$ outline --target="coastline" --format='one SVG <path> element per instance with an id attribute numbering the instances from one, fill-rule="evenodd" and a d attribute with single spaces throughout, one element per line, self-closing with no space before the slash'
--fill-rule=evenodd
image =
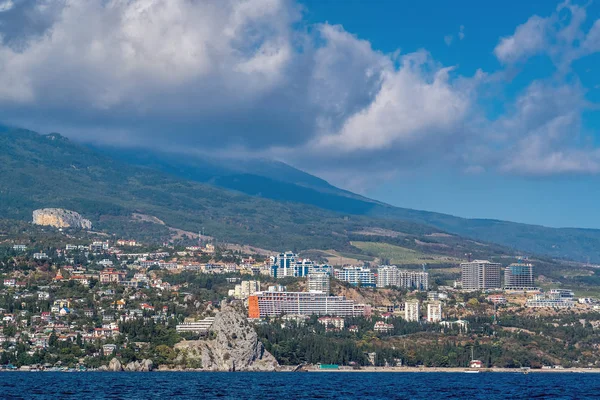
<path id="1" fill-rule="evenodd" d="M 537 373 L 562 374 L 571 373 L 600 373 L 600 368 L 595 368 L 591 369 L 585 368 L 543 369 L 498 368 L 488 368 L 474 369 L 470 368 L 410 367 L 363 367 L 360 369 L 355 369 L 348 367 L 342 367 L 335 369 L 320 369 L 316 367 L 307 368 L 295 371 L 296 368 L 292 366 L 284 366 L 280 369 L 275 371 L 235 371 L 245 373 L 290 373 L 294 372 L 301 373 L 518 373 L 522 374 Z M 151 371 L 110 371 L 93 369 L 91 370 L 75 370 L 71 369 L 59 370 L 54 369 L 48 370 L 30 370 L 26 369 L 0 370 L 0 372 L 63 372 L 91 372 L 128 373 L 168 372 L 207 373 L 228 373 L 233 371 L 225 371 L 194 369 L 175 369 L 159 368 Z"/>
<path id="2" fill-rule="evenodd" d="M 483 368 L 479 369 L 469 368 L 462 368 L 416 367 L 364 367 L 360 369 L 343 368 L 335 369 L 319 369 L 317 368 L 304 370 L 303 372 L 337 373 L 341 372 L 393 373 L 495 373 L 558 373 L 600 373 L 600 369 L 596 368 L 592 369 L 582 368 L 554 369 L 533 369 L 507 368 Z"/>

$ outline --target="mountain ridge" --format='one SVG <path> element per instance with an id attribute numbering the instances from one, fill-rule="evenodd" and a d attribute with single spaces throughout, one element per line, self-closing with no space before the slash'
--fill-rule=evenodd
<path id="1" fill-rule="evenodd" d="M 167 157 L 159 152 L 151 151 L 153 162 L 152 167 L 178 176 L 255 196 L 280 201 L 295 201 L 337 212 L 378 218 L 408 221 L 435 227 L 444 231 L 476 240 L 491 242 L 519 250 L 556 257 L 582 261 L 595 260 L 600 262 L 600 230 L 596 229 L 571 227 L 556 228 L 490 218 L 464 218 L 436 212 L 419 210 L 394 206 L 340 189 L 319 178 L 327 184 L 319 187 L 313 185 L 303 186 L 297 184 L 293 177 L 269 174 L 261 177 L 260 172 L 266 168 L 229 169 L 221 167 L 221 171 L 202 177 L 193 171 L 203 170 L 192 157 L 177 158 L 173 156 Z M 113 147 L 102 149 L 105 153 L 134 164 L 139 163 L 137 157 L 128 157 L 131 153 Z M 287 171 L 292 170 L 298 171 L 305 176 L 310 174 L 285 165 Z"/>
<path id="2" fill-rule="evenodd" d="M 351 236 L 368 228 L 384 229 L 416 235 L 443 232 L 535 254 L 576 260 L 600 262 L 600 230 L 572 228 L 550 228 L 490 219 L 467 219 L 439 213 L 400 208 L 376 201 L 339 189 L 323 180 L 279 162 L 228 168 L 218 164 L 203 170 L 202 165 L 213 163 L 197 159 L 165 157 L 159 153 L 130 149 L 129 153 L 108 148 L 98 150 L 93 146 L 78 144 L 57 133 L 42 135 L 22 129 L 0 128 L 0 173 L 4 178 L 0 180 L 0 217 L 27 220 L 34 209 L 53 207 L 70 209 L 80 212 L 77 206 L 91 212 L 91 218 L 105 227 L 113 229 L 122 225 L 135 233 L 135 227 L 129 225 L 129 216 L 134 212 L 157 216 L 173 227 L 189 231 L 198 231 L 202 226 L 219 238 L 237 243 L 248 243 L 265 248 L 348 248 Z M 273 164 L 280 169 L 262 176 Z M 148 228 L 159 232 L 161 227 Z M 138 154 L 138 158 L 131 157 L 132 152 Z"/>

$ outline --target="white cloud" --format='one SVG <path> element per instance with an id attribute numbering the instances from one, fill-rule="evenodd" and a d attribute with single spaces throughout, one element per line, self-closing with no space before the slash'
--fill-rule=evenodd
<path id="1" fill-rule="evenodd" d="M 6 73 L 0 76 L 0 101 L 67 103 L 74 100 L 98 109 L 106 109 L 132 103 L 140 108 L 151 107 L 167 92 L 193 84 L 206 89 L 217 84 L 234 96 L 251 96 L 259 94 L 270 88 L 283 78 L 284 71 L 292 56 L 290 25 L 299 15 L 283 0 L 223 0 L 218 3 L 183 0 L 113 0 L 105 2 L 72 0 L 68 2 L 47 34 L 31 39 L 24 51 L 14 50 L 7 46 L 0 47 L 0 63 Z M 59 93 L 52 86 L 56 81 L 64 85 Z"/>
<path id="2" fill-rule="evenodd" d="M 448 47 L 449 46 L 452 44 L 454 38 L 453 35 L 447 35 L 445 36 L 444 37 L 444 41 Z"/>
<path id="3" fill-rule="evenodd" d="M 450 165 L 468 173 L 501 170 L 507 173 L 532 174 L 597 172 L 597 150 L 581 145 L 581 113 L 589 107 L 576 78 L 566 82 L 562 74 L 546 82 L 534 82 L 511 103 L 509 96 L 502 101 L 508 110 L 491 122 L 486 116 L 485 96 L 506 96 L 502 87 L 511 68 L 465 77 L 452 67 L 441 65 L 426 51 L 385 54 L 339 25 L 319 24 L 307 26 L 294 0 L 60 0 L 17 2 L 7 16 L 26 3 L 34 6 L 35 19 L 44 22 L 31 31 L 18 30 L 29 24 L 12 21 L 10 36 L 5 23 L 0 24 L 0 119 L 35 129 L 61 131 L 87 139 L 124 143 L 154 143 L 155 147 L 176 144 L 193 149 L 275 157 L 357 187 L 364 187 L 374 180 L 366 177 L 432 163 Z M 494 53 L 504 65 L 525 62 L 534 54 L 547 53 L 559 66 L 600 49 L 600 22 L 584 33 L 586 10 L 564 2 L 549 18 L 534 16 L 497 44 Z M 464 25 L 444 39 L 447 44 L 466 38 Z"/>
<path id="4" fill-rule="evenodd" d="M 5 12 L 11 10 L 14 6 L 14 4 L 12 0 L 7 0 L 3 1 L 0 1 L 0 12 Z"/>
<path id="5" fill-rule="evenodd" d="M 547 46 L 547 37 L 551 22 L 549 19 L 534 15 L 525 23 L 517 27 L 514 34 L 511 36 L 502 38 L 494 50 L 494 53 L 499 60 L 504 63 L 514 63 L 540 52 Z"/>
<path id="6" fill-rule="evenodd" d="M 453 87 L 449 80 L 450 68 L 437 68 L 433 74 L 425 72 L 424 65 L 432 63 L 428 53 L 420 52 L 403 56 L 399 67 L 388 66 L 381 75 L 381 87 L 370 104 L 348 118 L 337 132 L 330 133 L 318 139 L 315 144 L 315 148 L 332 148 L 345 152 L 383 149 L 395 145 L 410 146 L 440 135 L 449 134 L 464 117 L 469 108 L 470 102 L 468 96 Z"/>
<path id="7" fill-rule="evenodd" d="M 500 119 L 494 128 L 503 133 L 500 137 L 503 142 L 504 154 L 500 167 L 501 171 L 529 175 L 548 175 L 570 173 L 600 173 L 600 150 L 580 144 L 585 142 L 582 132 L 581 114 L 589 105 L 584 97 L 584 92 L 579 86 L 565 84 L 556 86 L 549 83 L 536 81 L 531 84 L 515 103 L 514 111 Z"/>

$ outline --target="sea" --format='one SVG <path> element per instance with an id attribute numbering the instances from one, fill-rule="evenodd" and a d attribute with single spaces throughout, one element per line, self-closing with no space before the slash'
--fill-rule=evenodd
<path id="1" fill-rule="evenodd" d="M 596 399 L 600 398 L 600 374 L 590 373 L 481 373 L 477 374 L 455 373 L 346 373 L 342 372 L 326 373 L 221 373 L 199 372 L 155 372 L 151 373 L 103 372 L 0 372 L 0 398 L 5 399 L 230 399 L 290 400 L 301 399 L 428 399 Z"/>

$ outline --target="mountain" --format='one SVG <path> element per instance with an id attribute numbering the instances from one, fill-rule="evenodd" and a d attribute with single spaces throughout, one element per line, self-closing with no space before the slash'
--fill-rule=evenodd
<path id="1" fill-rule="evenodd" d="M 384 241 L 409 248 L 426 247 L 424 243 L 436 242 L 446 255 L 463 256 L 465 252 L 482 251 L 474 243 L 460 238 L 464 237 L 483 242 L 489 251 L 507 252 L 498 246 L 488 247 L 492 243 L 533 254 L 584 261 L 600 262 L 600 230 L 582 229 L 559 229 L 494 220 L 466 219 L 443 214 L 394 207 L 336 188 L 325 181 L 282 163 L 263 160 L 239 161 L 193 156 L 185 156 L 141 150 L 126 150 L 110 148 L 94 148 L 75 143 L 58 134 L 42 135 L 30 131 L 0 127 L 0 218 L 31 220 L 33 210 L 44 208 L 61 208 L 75 211 L 93 222 L 95 228 L 124 236 L 163 240 L 173 236 L 202 230 L 222 241 L 258 246 L 269 249 L 320 249 L 357 250 L 349 245 L 350 240 Z M 439 234 L 446 232 L 459 236 L 450 238 Z"/>
<path id="2" fill-rule="evenodd" d="M 275 200 L 279 202 L 292 202 L 305 204 L 336 212 L 392 220 L 402 220 L 435 227 L 443 231 L 532 253 L 580 261 L 589 261 L 600 262 L 600 230 L 569 228 L 554 228 L 488 219 L 469 219 L 438 213 L 395 207 L 337 188 L 321 179 L 282 163 L 266 160 L 241 161 L 214 158 L 210 159 L 191 156 L 184 156 L 154 151 L 145 151 L 104 147 L 97 150 L 125 162 L 148 167 L 183 178 L 241 192 L 252 196 Z"/>
<path id="3" fill-rule="evenodd" d="M 0 131 L 0 218 L 31 221 L 33 209 L 58 208 L 72 210 L 91 220 L 95 229 L 141 239 L 165 240 L 176 233 L 180 236 L 186 233 L 172 229 L 196 232 L 204 229 L 207 234 L 226 242 L 252 245 L 274 250 L 333 249 L 350 249 L 350 240 L 362 235 L 356 233 L 381 229 L 417 237 L 440 232 L 435 228 L 401 220 L 382 219 L 366 216 L 345 214 L 291 201 L 276 201 L 189 180 L 145 166 L 129 164 L 85 146 L 77 144 L 58 134 L 42 135 L 27 130 L 5 129 Z"/>

